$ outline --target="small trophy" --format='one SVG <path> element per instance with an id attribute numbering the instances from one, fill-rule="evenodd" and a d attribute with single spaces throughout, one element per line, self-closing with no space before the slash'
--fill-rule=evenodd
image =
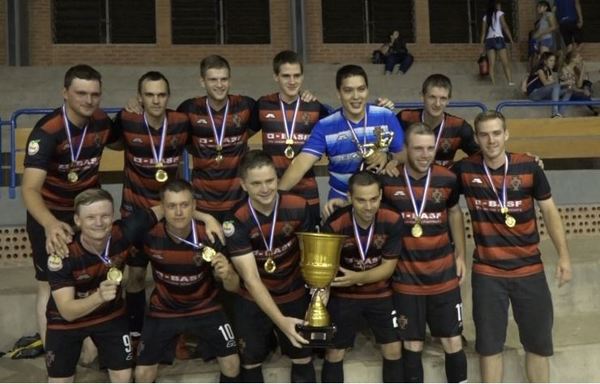
<path id="1" fill-rule="evenodd" d="M 332 340 L 336 330 L 336 326 L 331 324 L 330 317 L 320 295 L 329 285 L 333 280 L 338 272 L 343 241 L 347 236 L 332 234 L 297 232 L 301 256 L 300 264 L 302 275 L 305 281 L 314 292 L 309 306 L 305 316 L 306 325 L 297 325 L 295 329 L 310 343 L 305 347 L 332 347 Z"/>
<path id="2" fill-rule="evenodd" d="M 382 127 L 377 127 L 374 129 L 374 133 L 376 137 L 376 144 L 375 144 L 378 149 L 386 149 L 389 147 L 394 136 L 394 132 L 392 131 L 384 131 L 380 128 Z"/>

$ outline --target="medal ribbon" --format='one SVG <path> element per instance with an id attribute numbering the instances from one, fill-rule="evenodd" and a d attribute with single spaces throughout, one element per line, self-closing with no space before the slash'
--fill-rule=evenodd
<path id="1" fill-rule="evenodd" d="M 436 138 L 434 150 L 434 153 L 436 153 L 441 136 L 444 129 L 445 123 L 445 113 L 444 113 L 442 121 L 440 125 L 440 128 Z M 421 122 L 424 123 L 424 114 L 422 111 L 421 116 Z"/>
<path id="2" fill-rule="evenodd" d="M 86 134 L 88 127 L 88 123 L 84 128 L 81 138 L 79 146 L 75 154 L 74 153 L 69 125 L 69 123 L 66 112 L 65 106 L 63 103 L 62 110 L 63 118 L 68 141 L 71 159 L 71 163 L 75 163 L 78 159 L 84 143 Z"/>
<path id="3" fill-rule="evenodd" d="M 165 140 L 166 136 L 167 128 L 167 115 L 165 115 L 162 125 L 162 129 L 158 155 L 157 154 L 154 143 L 150 127 L 147 120 L 145 112 L 143 115 L 144 123 L 148 133 L 149 140 L 150 140 L 153 157 L 155 161 L 155 164 L 162 162 L 163 157 Z"/>
<path id="4" fill-rule="evenodd" d="M 345 119 L 349 129 L 350 129 L 352 135 L 360 152 L 363 156 L 366 152 L 366 151 L 364 147 L 366 145 L 367 135 L 367 111 L 365 111 L 363 130 L 363 144 L 361 145 L 357 135 L 351 123 L 348 119 Z"/>
<path id="5" fill-rule="evenodd" d="M 112 263 L 109 256 L 109 251 L 111 239 L 111 235 L 109 235 L 104 251 L 102 253 L 98 253 L 96 254 L 100 259 L 103 263 L 103 264 L 107 266 L 111 266 L 113 264 Z"/>
<path id="6" fill-rule="evenodd" d="M 176 235 L 171 232 L 167 231 L 169 234 L 178 240 L 186 244 L 191 246 L 195 249 L 201 249 L 205 247 L 206 246 L 202 243 L 198 241 L 198 236 L 196 230 L 195 220 L 193 218 L 191 222 L 192 241 L 183 238 Z"/>
<path id="7" fill-rule="evenodd" d="M 360 237 L 359 230 L 355 217 L 353 212 L 352 216 L 353 226 L 355 239 L 357 243 L 359 249 L 359 253 L 363 262 L 364 262 L 370 246 L 374 231 L 374 226 L 375 228 L 374 222 L 370 225 L 366 244 L 364 248 Z"/>
<path id="8" fill-rule="evenodd" d="M 287 139 L 293 139 L 293 135 L 294 133 L 296 120 L 299 109 L 301 102 L 300 97 L 297 97 L 293 116 L 291 126 L 291 128 L 288 127 L 287 117 L 285 108 L 283 100 L 282 101 L 280 96 L 279 101 L 282 114 L 282 118 Z"/>
<path id="9" fill-rule="evenodd" d="M 507 193 L 506 178 L 508 172 L 508 168 L 509 164 L 508 157 L 505 152 L 504 156 L 505 158 L 504 169 L 504 173 L 502 183 L 502 196 L 499 195 L 497 190 L 494 184 L 493 179 L 484 159 L 483 162 L 483 167 L 490 185 L 497 199 L 500 206 L 501 210 L 506 210 Z"/>
<path id="10" fill-rule="evenodd" d="M 276 200 L 274 210 L 272 223 L 270 233 L 269 240 L 268 242 L 262 230 L 262 228 L 257 216 L 256 212 L 252 205 L 250 197 L 248 199 L 248 203 L 252 216 L 257 225 L 262 238 L 266 248 L 266 251 L 272 254 L 274 235 L 277 220 L 278 212 L 279 199 L 279 195 L 277 193 Z"/>
<path id="11" fill-rule="evenodd" d="M 208 97 L 206 100 L 206 107 L 209 117 L 215 140 L 217 146 L 222 148 L 222 146 L 226 125 L 228 113 L 229 105 L 229 98 L 227 100 L 223 117 L 220 134 L 217 130 L 210 106 L 208 102 Z"/>
<path id="12" fill-rule="evenodd" d="M 418 207 L 414 192 L 413 191 L 409 175 L 408 174 L 407 167 L 405 164 L 404 169 L 404 174 L 409 193 L 415 214 L 417 217 L 416 221 L 419 222 L 426 206 L 427 194 L 430 183 L 431 177 L 431 167 L 429 167 L 426 178 L 425 186 L 424 187 L 423 196 L 420 207 Z"/>

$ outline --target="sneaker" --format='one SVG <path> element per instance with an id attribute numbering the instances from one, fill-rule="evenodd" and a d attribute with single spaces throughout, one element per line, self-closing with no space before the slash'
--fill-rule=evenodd
<path id="1" fill-rule="evenodd" d="M 559 113 L 555 113 L 557 114 L 553 114 L 552 117 L 553 118 L 564 118 L 562 117 L 564 116 Z"/>
<path id="2" fill-rule="evenodd" d="M 39 334 L 36 334 L 32 336 L 25 336 L 19 339 L 15 344 L 11 350 L 7 352 L 7 356 L 13 359 L 34 358 L 43 354 L 44 352 L 43 344 Z"/>

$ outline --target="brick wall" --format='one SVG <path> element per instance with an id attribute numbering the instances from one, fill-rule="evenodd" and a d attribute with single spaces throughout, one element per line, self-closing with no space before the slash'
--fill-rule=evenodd
<path id="1" fill-rule="evenodd" d="M 29 0 L 31 61 L 32 65 L 63 65 L 85 60 L 91 64 L 174 65 L 197 64 L 202 57 L 211 54 L 220 54 L 226 57 L 234 64 L 262 64 L 269 63 L 274 54 L 291 46 L 290 23 L 290 0 L 271 0 L 271 44 L 260 45 L 171 45 L 170 0 L 156 0 L 156 44 L 129 45 L 125 44 L 111 45 L 92 44 L 88 45 L 53 44 L 51 32 L 51 0 Z M 367 62 L 373 50 L 381 44 L 323 44 L 322 32 L 321 0 L 304 0 L 306 13 L 307 62 L 324 63 L 351 62 Z M 416 43 L 407 45 L 417 60 L 428 61 L 474 61 L 481 50 L 480 44 L 430 44 L 428 0 L 415 0 L 414 4 Z M 519 42 L 514 46 L 513 57 L 524 61 L 527 51 L 527 32 L 532 28 L 535 18 L 535 8 L 536 0 L 519 0 L 517 26 Z M 589 60 L 600 60 L 600 43 L 586 43 L 584 47 L 584 55 Z M 0 25 L 4 25 L 5 0 L 0 0 Z M 0 49 L 0 64 L 6 63 L 5 44 Z M 0 29 L 0 41 L 7 41 L 4 37 L 5 30 Z"/>

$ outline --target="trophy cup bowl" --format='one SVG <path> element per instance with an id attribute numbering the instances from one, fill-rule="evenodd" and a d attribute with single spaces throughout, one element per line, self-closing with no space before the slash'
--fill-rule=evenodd
<path id="1" fill-rule="evenodd" d="M 333 280 L 338 272 L 343 241 L 347 236 L 334 234 L 318 233 L 297 232 L 301 256 L 300 264 L 302 276 L 310 288 L 314 290 L 311 301 L 305 316 L 306 325 L 296 325 L 297 331 L 310 343 L 305 347 L 327 347 L 332 346 L 331 342 L 336 331 L 335 325 L 331 324 L 330 317 L 322 300 L 320 293 L 326 289 Z"/>

